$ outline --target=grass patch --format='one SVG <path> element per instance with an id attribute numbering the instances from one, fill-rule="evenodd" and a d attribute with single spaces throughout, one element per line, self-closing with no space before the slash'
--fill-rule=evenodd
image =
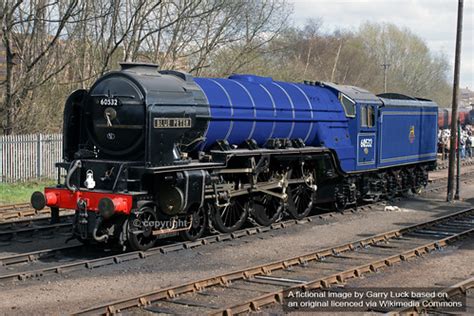
<path id="1" fill-rule="evenodd" d="M 27 203 L 30 201 L 31 194 L 35 191 L 43 191 L 45 186 L 50 186 L 55 185 L 55 181 L 51 180 L 45 180 L 41 181 L 37 181 L 17 183 L 0 183 L 0 205 L 8 204 Z"/>

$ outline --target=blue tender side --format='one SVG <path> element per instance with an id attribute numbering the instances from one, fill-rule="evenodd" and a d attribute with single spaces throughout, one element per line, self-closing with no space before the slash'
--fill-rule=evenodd
<path id="1" fill-rule="evenodd" d="M 409 101 L 392 100 L 381 98 L 385 106 L 381 108 L 380 119 L 380 123 L 381 128 L 379 133 L 378 140 L 379 153 L 378 158 L 378 167 L 384 167 L 396 165 L 427 161 L 436 159 L 437 151 L 437 131 L 438 107 L 434 102 L 413 100 Z"/>

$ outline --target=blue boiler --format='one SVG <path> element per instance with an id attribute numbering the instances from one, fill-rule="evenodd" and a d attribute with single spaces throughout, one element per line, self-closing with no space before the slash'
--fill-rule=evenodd
<path id="1" fill-rule="evenodd" d="M 320 146 L 321 142 L 320 134 L 322 131 L 318 123 L 348 123 L 336 94 L 327 89 L 300 83 L 292 83 L 275 81 L 271 78 L 252 75 L 232 75 L 228 79 L 214 78 L 193 78 L 206 95 L 210 110 L 211 119 L 205 135 L 206 140 L 201 149 L 206 149 L 218 140 L 226 140 L 231 144 L 239 145 L 248 139 L 254 139 L 261 147 L 269 139 L 273 138 L 302 139 L 306 145 Z"/>

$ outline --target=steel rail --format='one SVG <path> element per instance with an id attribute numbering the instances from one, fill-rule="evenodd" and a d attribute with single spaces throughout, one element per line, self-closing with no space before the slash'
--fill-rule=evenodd
<path id="1" fill-rule="evenodd" d="M 85 268 L 90 269 L 96 268 L 108 265 L 117 264 L 130 261 L 168 253 L 183 250 L 193 249 L 200 246 L 227 241 L 234 240 L 247 236 L 251 236 L 261 234 L 266 232 L 289 228 L 295 225 L 304 225 L 319 220 L 326 220 L 350 213 L 357 213 L 369 211 L 378 206 L 382 206 L 383 202 L 377 202 L 356 208 L 346 209 L 343 213 L 337 212 L 333 212 L 315 215 L 299 220 L 291 219 L 275 223 L 269 226 L 252 227 L 238 230 L 232 233 L 223 233 L 204 237 L 194 241 L 185 241 L 154 247 L 146 251 L 134 251 L 116 254 L 89 260 L 83 260 L 76 262 L 41 269 L 11 273 L 10 274 L 0 275 L 0 282 L 20 280 L 25 280 L 30 278 L 52 274 L 65 273 Z M 35 251 L 31 252 L 0 257 L 0 266 L 12 266 L 16 264 L 34 262 L 42 258 L 48 257 L 65 251 L 69 251 L 79 246 L 73 245 Z"/>
<path id="2" fill-rule="evenodd" d="M 48 215 L 51 213 L 49 209 L 37 210 L 32 209 L 30 205 L 29 207 L 26 207 L 22 210 L 8 211 L 0 212 L 0 221 L 12 220 L 13 219 L 24 218 L 42 215 Z"/>
<path id="3" fill-rule="evenodd" d="M 5 239 L 5 236 L 9 236 L 12 237 L 17 235 L 22 234 L 34 233 L 40 231 L 55 230 L 59 228 L 72 227 L 73 214 L 64 214 L 60 216 L 60 223 L 52 224 L 48 224 L 50 217 L 32 218 L 24 218 L 14 221 L 0 222 L 0 239 Z M 426 187 L 422 194 L 429 192 L 438 191 L 445 188 L 443 186 L 439 186 L 435 187 Z M 434 184 L 442 181 L 446 178 L 439 178 L 434 180 L 429 184 Z M 466 183 L 474 180 L 470 178 L 463 181 Z M 467 175 L 474 174 L 474 172 L 464 174 Z M 19 229 L 15 229 L 16 226 L 19 226 Z"/>
<path id="4" fill-rule="evenodd" d="M 24 217 L 18 220 L 10 221 L 2 221 L 2 213 L 1 211 L 9 208 L 15 208 L 20 209 L 23 207 L 29 207 L 29 203 L 23 203 L 21 204 L 0 206 L 0 240 L 2 239 L 14 237 L 20 234 L 31 234 L 39 231 L 56 230 L 60 228 L 72 227 L 72 221 L 70 221 L 74 215 L 69 213 L 74 211 L 68 210 L 61 211 L 69 214 L 64 214 L 60 216 L 61 222 L 54 224 L 49 224 L 42 226 L 36 226 L 49 221 L 50 217 L 36 217 L 26 218 Z M 440 185 L 436 187 L 426 187 L 422 193 L 425 194 L 429 192 L 435 192 L 444 189 L 444 186 Z M 447 178 L 443 177 L 432 180 L 429 184 L 434 184 L 439 182 L 443 182 Z M 474 172 L 468 172 L 462 175 L 465 176 L 474 174 Z M 472 161 L 465 161 L 466 164 L 474 164 L 474 160 Z M 464 183 L 474 180 L 471 177 L 464 181 Z M 16 226 L 20 226 L 20 229 L 9 229 Z M 45 214 L 50 212 L 49 209 Z M 28 225 L 32 227 L 24 227 Z"/>
<path id="5" fill-rule="evenodd" d="M 429 181 L 431 182 L 429 183 L 432 184 L 443 183 L 436 186 L 427 188 L 420 193 L 421 196 L 427 193 L 436 192 L 447 189 L 446 188 L 446 182 L 447 178 L 440 178 Z M 473 182 L 474 181 L 474 177 L 468 177 L 467 179 L 461 180 L 462 184 L 468 184 Z M 463 174 L 463 176 L 474 176 L 474 171 Z"/>
<path id="6" fill-rule="evenodd" d="M 462 295 L 466 295 L 467 290 L 474 288 L 474 276 L 468 279 L 457 283 L 446 288 L 441 291 L 447 294 L 447 297 L 432 299 L 419 300 L 420 302 L 424 302 L 445 301 L 454 297 Z M 419 315 L 423 314 L 430 315 L 435 313 L 432 313 L 439 309 L 438 308 L 424 307 L 422 303 L 420 306 L 415 306 L 406 308 L 402 308 L 391 311 L 385 314 L 388 315 Z"/>
<path id="7" fill-rule="evenodd" d="M 36 251 L 18 254 L 8 256 L 0 257 L 0 266 L 8 266 L 25 263 L 32 262 L 39 260 L 43 258 L 54 256 L 56 254 L 66 251 L 76 250 L 85 247 L 82 245 L 73 245 L 69 246 L 63 246 L 61 247 L 44 249 Z"/>
<path id="8" fill-rule="evenodd" d="M 300 225 L 310 223 L 316 220 L 324 220 L 349 213 L 356 213 L 362 211 L 369 211 L 379 206 L 383 206 L 385 201 L 381 201 L 365 205 L 346 209 L 344 212 L 330 212 L 322 214 L 313 215 L 300 220 L 295 220 L 291 219 L 275 223 L 267 227 L 261 226 L 242 229 L 235 232 L 226 234 L 224 233 L 204 237 L 194 241 L 177 242 L 172 244 L 159 246 L 153 248 L 145 252 L 141 251 L 135 251 L 118 254 L 110 255 L 104 257 L 87 260 L 83 260 L 73 263 L 46 268 L 39 270 L 33 270 L 14 273 L 6 275 L 0 275 L 0 282 L 20 280 L 24 280 L 35 277 L 51 274 L 64 273 L 73 271 L 84 268 L 89 269 L 140 259 L 144 259 L 149 257 L 166 253 L 194 248 L 213 243 L 237 239 L 241 237 L 254 235 L 289 227 L 295 225 Z M 22 263 L 31 263 L 48 257 L 75 249 L 80 247 L 74 245 L 47 249 L 1 257 L 0 258 L 0 266 L 10 266 Z M 438 190 L 438 188 L 431 188 L 428 190 Z"/>
<path id="9" fill-rule="evenodd" d="M 29 203 L 18 203 L 18 204 L 0 205 L 0 213 L 6 212 L 17 211 L 22 210 L 26 208 L 31 208 L 31 204 Z"/>
<path id="10" fill-rule="evenodd" d="M 37 217 L 43 215 L 48 216 L 45 218 L 50 218 L 51 211 L 49 207 L 42 210 L 37 210 L 33 209 L 30 203 L 20 203 L 22 204 L 4 205 L 0 205 L 0 225 L 3 222 L 7 222 L 13 220 L 23 220 L 21 219 L 29 220 L 33 220 Z M 60 213 L 68 212 L 72 212 L 73 210 L 60 209 Z M 45 217 L 38 217 L 41 219 Z"/>
<path id="11" fill-rule="evenodd" d="M 98 314 L 105 315 L 114 314 L 130 308 L 147 306 L 158 301 L 170 301 L 183 294 L 198 292 L 213 286 L 226 286 L 237 280 L 246 280 L 261 276 L 265 276 L 275 271 L 318 261 L 325 258 L 337 256 L 341 254 L 381 243 L 407 235 L 441 223 L 451 222 L 469 216 L 469 227 L 461 232 L 452 234 L 448 236 L 395 254 L 344 270 L 331 275 L 288 287 L 269 293 L 220 309 L 212 309 L 212 314 L 221 315 L 229 315 L 257 311 L 260 307 L 270 304 L 282 302 L 285 291 L 299 289 L 304 290 L 328 287 L 332 284 L 339 284 L 350 278 L 359 277 L 364 274 L 377 271 L 381 268 L 416 257 L 440 248 L 447 246 L 450 242 L 473 232 L 473 220 L 474 208 L 469 208 L 458 212 L 418 224 L 387 232 L 337 246 L 315 251 L 291 258 L 218 275 L 176 286 L 169 287 L 130 298 L 120 300 L 79 311 L 76 315 Z"/>
<path id="12" fill-rule="evenodd" d="M 444 162 L 441 162 L 440 164 L 439 160 L 436 169 L 437 170 L 443 170 L 448 169 L 448 161 Z M 467 166 L 474 165 L 474 159 L 470 159 L 472 160 L 464 160 L 461 162 L 461 166 Z"/>
<path id="13" fill-rule="evenodd" d="M 400 262 L 409 260 L 411 258 L 417 257 L 448 245 L 448 243 L 465 235 L 470 234 L 474 231 L 472 228 L 467 231 L 413 248 L 396 255 L 389 256 L 381 259 L 340 272 L 333 274 L 329 276 L 312 280 L 302 285 L 298 285 L 263 295 L 236 305 L 230 306 L 218 311 L 213 311 L 211 315 L 230 315 L 248 312 L 258 311 L 262 307 L 271 304 L 283 302 L 284 292 L 295 290 L 301 290 L 305 291 L 313 289 L 322 289 L 330 287 L 331 285 L 344 283 L 348 279 L 357 278 L 365 274 L 376 272 L 383 268 L 388 267 Z"/>
<path id="14" fill-rule="evenodd" d="M 54 231 L 59 229 L 64 228 L 72 227 L 72 222 L 74 215 L 61 215 L 59 223 L 49 224 L 50 218 L 23 219 L 16 221 L 6 222 L 0 223 L 0 239 L 3 240 L 15 237 L 19 235 L 32 234 L 39 232 L 50 231 L 48 230 Z"/>
<path id="15" fill-rule="evenodd" d="M 35 210 L 32 208 L 30 203 L 17 203 L 19 204 L 14 204 L 0 205 L 0 221 L 8 220 L 12 219 L 19 218 L 31 217 L 45 214 L 50 214 L 49 208 L 42 210 Z M 472 160 L 466 160 L 462 161 L 462 166 L 467 166 L 474 165 L 474 159 Z M 447 164 L 442 162 L 438 164 L 436 170 L 442 170 L 447 169 Z"/>

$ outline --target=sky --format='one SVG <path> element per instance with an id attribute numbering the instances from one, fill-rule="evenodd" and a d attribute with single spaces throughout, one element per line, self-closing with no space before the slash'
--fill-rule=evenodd
<path id="1" fill-rule="evenodd" d="M 308 18 L 321 18 L 324 31 L 330 32 L 336 29 L 355 30 L 363 23 L 367 21 L 380 23 L 389 22 L 401 27 L 406 27 L 425 41 L 432 52 L 446 55 L 452 67 L 449 74 L 449 81 L 453 80 L 458 0 L 288 0 L 294 6 L 293 23 L 297 26 L 302 26 Z M 474 89 L 474 0 L 464 0 L 464 14 L 462 42 L 461 65 L 460 87 Z"/>

